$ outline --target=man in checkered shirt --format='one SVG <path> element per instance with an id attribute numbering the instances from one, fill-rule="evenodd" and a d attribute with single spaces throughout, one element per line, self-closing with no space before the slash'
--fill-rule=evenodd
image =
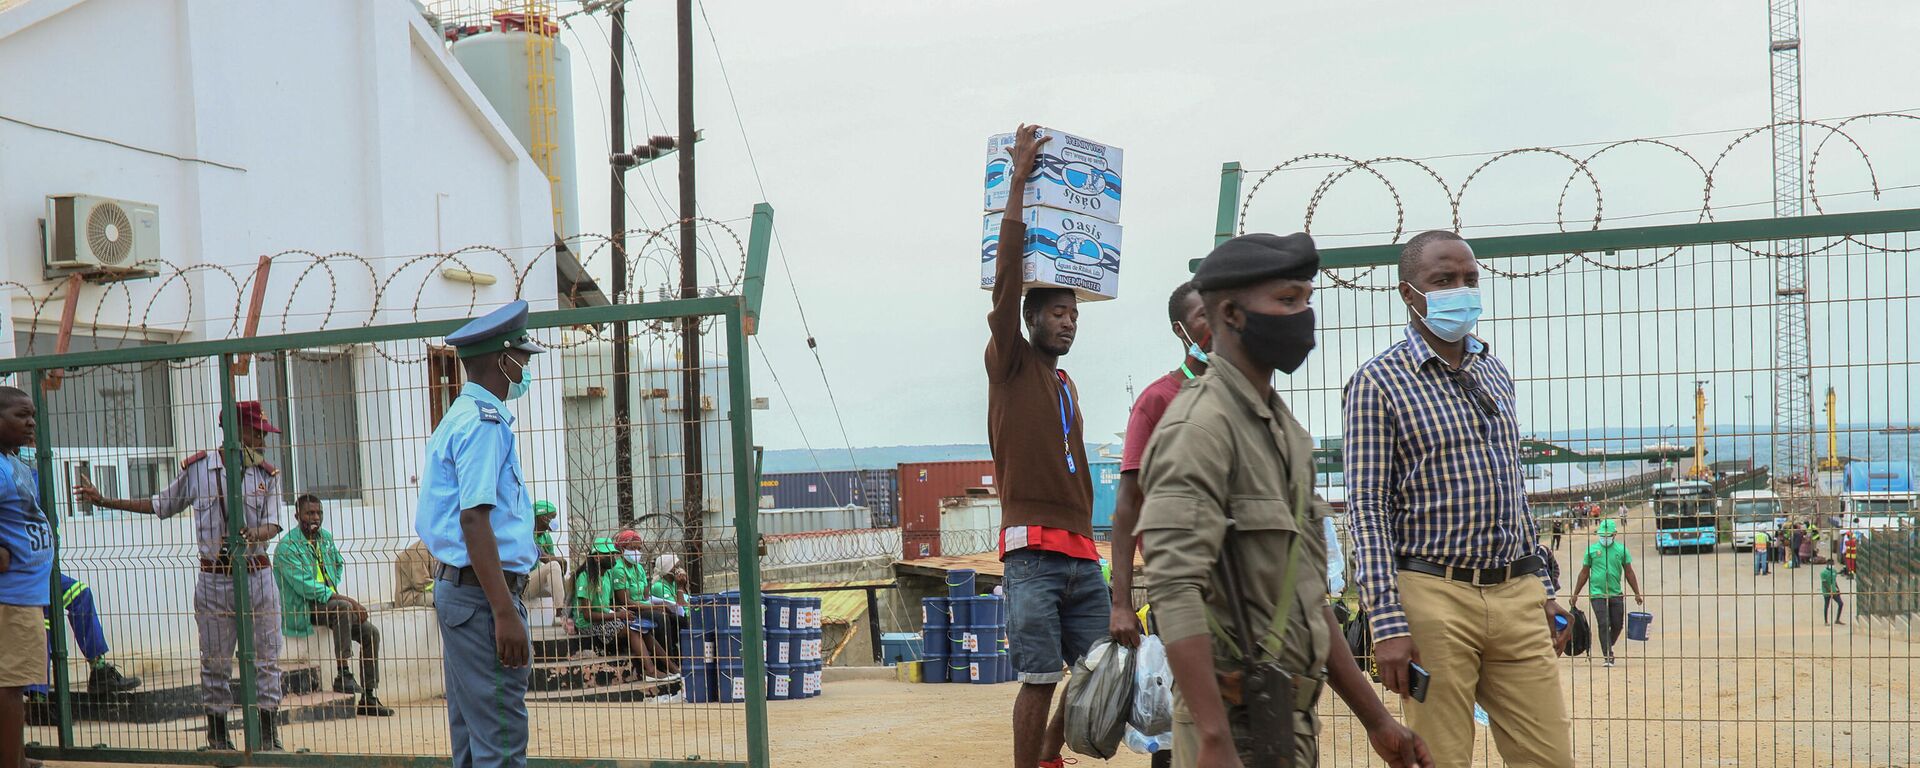
<path id="1" fill-rule="evenodd" d="M 1538 533 L 1525 499 L 1513 381 L 1488 344 L 1471 333 L 1480 313 L 1479 272 L 1472 249 L 1455 233 L 1433 230 L 1410 239 L 1401 252 L 1398 289 L 1411 314 L 1403 339 L 1360 367 L 1346 385 L 1344 400 L 1344 469 L 1355 549 L 1356 574 L 1384 686 L 1408 696 L 1416 664 L 1432 677 L 1424 701 L 1405 700 L 1407 725 L 1427 739 L 1437 766 L 1467 766 L 1474 750 L 1473 704 L 1478 701 L 1491 716 L 1495 745 L 1508 766 L 1572 766 L 1570 726 L 1554 660 L 1572 634 L 1555 630 L 1556 619 L 1566 618 L 1537 549 Z"/>

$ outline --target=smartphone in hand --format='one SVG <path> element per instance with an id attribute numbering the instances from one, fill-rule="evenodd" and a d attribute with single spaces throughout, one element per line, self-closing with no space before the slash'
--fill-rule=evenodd
<path id="1" fill-rule="evenodd" d="M 1409 662 L 1410 676 L 1409 694 L 1415 701 L 1425 703 L 1430 686 L 1431 676 L 1420 664 Z"/>

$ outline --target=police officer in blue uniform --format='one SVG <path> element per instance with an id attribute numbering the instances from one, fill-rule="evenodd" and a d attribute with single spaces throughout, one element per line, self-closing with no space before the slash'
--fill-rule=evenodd
<path id="1" fill-rule="evenodd" d="M 467 381 L 429 440 L 415 528 L 422 541 L 439 563 L 434 589 L 436 611 L 442 636 L 445 684 L 454 766 L 525 766 L 528 731 L 526 704 L 531 649 L 521 594 L 538 559 L 531 499 L 524 485 L 508 402 L 526 394 L 532 378 L 528 368 L 532 356 L 546 351 L 526 333 L 528 303 L 518 300 L 470 322 L 445 339 L 463 362 Z"/>

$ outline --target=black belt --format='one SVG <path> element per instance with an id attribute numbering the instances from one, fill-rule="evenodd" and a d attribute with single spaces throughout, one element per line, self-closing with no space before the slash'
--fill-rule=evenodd
<path id="1" fill-rule="evenodd" d="M 1417 558 L 1401 556 L 1395 558 L 1396 567 L 1400 570 L 1410 571 L 1481 586 L 1494 586 L 1513 578 L 1535 575 L 1545 567 L 1544 560 L 1538 555 L 1528 555 L 1501 567 L 1478 569 L 1455 567 Z"/>
<path id="2" fill-rule="evenodd" d="M 457 585 L 479 587 L 481 584 L 477 574 L 471 566 L 457 568 L 439 563 L 437 577 Z M 503 571 L 502 574 L 511 593 L 518 597 L 522 594 L 530 578 L 524 574 Z"/>

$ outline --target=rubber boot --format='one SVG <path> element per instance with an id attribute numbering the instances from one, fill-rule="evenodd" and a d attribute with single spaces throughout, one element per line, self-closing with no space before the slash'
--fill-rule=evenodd
<path id="1" fill-rule="evenodd" d="M 393 709 L 385 705 L 378 699 L 373 690 L 369 689 L 363 693 L 357 705 L 356 714 L 363 716 L 384 717 L 389 717 L 395 714 Z"/>
<path id="2" fill-rule="evenodd" d="M 228 734 L 228 724 L 226 714 L 207 714 L 208 749 L 212 750 L 233 751 L 235 747 Z"/>

